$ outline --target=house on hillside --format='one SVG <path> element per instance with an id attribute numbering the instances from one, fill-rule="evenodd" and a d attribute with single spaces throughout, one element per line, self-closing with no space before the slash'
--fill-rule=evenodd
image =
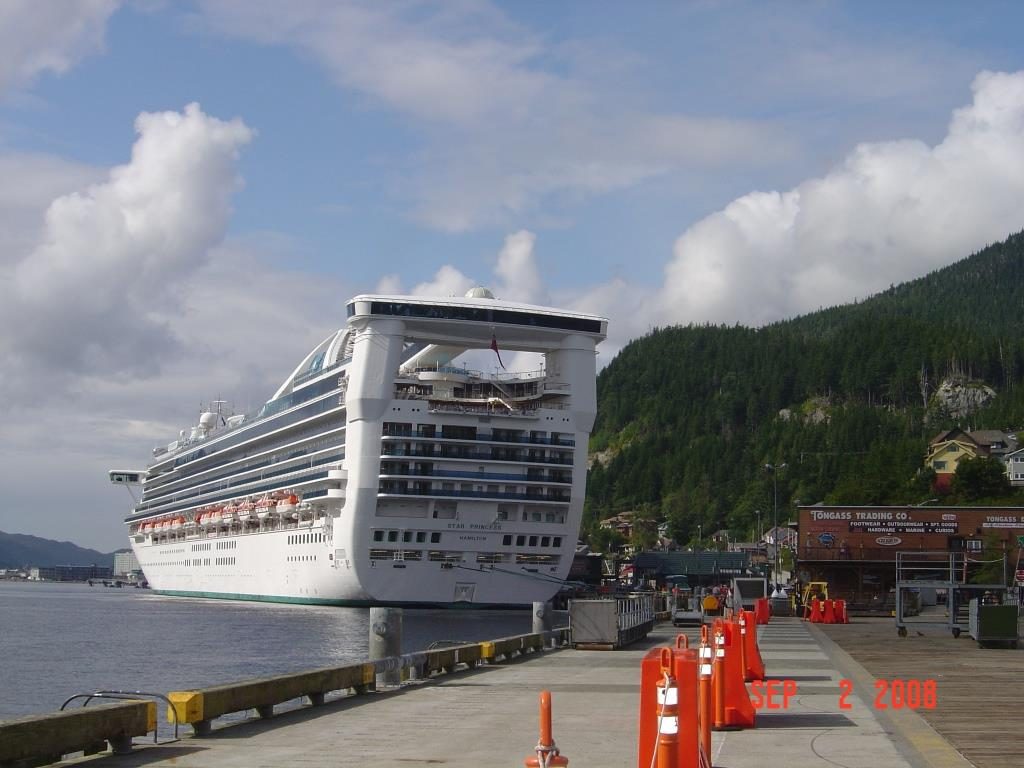
<path id="1" fill-rule="evenodd" d="M 1018 446 L 1017 437 L 998 430 L 981 430 L 967 432 L 959 428 L 955 428 L 940 433 L 930 441 L 925 466 L 930 468 L 936 473 L 935 488 L 940 489 L 948 489 L 960 461 L 965 458 L 990 457 L 1005 461 L 1008 455 L 1016 451 Z"/>
<path id="2" fill-rule="evenodd" d="M 1018 448 L 1017 450 L 1007 453 L 1003 458 L 1006 465 L 1006 475 L 1012 487 L 1024 487 L 1024 448 Z"/>
<path id="3" fill-rule="evenodd" d="M 614 530 L 628 540 L 632 533 L 634 525 L 635 512 L 625 512 L 602 520 L 598 523 L 601 528 Z"/>

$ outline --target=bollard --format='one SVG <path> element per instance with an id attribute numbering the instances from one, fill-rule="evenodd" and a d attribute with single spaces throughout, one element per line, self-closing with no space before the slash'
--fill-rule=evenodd
<path id="1" fill-rule="evenodd" d="M 369 643 L 369 656 L 371 661 L 392 657 L 401 656 L 402 616 L 402 608 L 391 608 L 371 607 L 370 612 Z M 376 675 L 376 682 L 378 686 L 400 685 L 401 681 L 401 669 L 394 669 Z"/>
<path id="2" fill-rule="evenodd" d="M 540 693 L 540 733 L 538 742 L 535 748 L 535 755 L 525 759 L 524 764 L 527 768 L 547 768 L 555 766 L 567 766 L 569 762 L 567 758 L 561 756 L 553 739 L 552 726 L 551 692 L 545 690 Z"/>
<path id="3" fill-rule="evenodd" d="M 544 645 L 547 646 L 549 642 L 553 643 L 551 636 L 553 617 L 552 606 L 550 602 L 534 601 L 532 605 L 533 611 L 532 632 L 535 634 L 541 634 L 544 639 Z"/>

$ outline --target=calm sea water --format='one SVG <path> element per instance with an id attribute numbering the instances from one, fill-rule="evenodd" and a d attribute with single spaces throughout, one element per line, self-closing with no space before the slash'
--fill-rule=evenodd
<path id="1" fill-rule="evenodd" d="M 304 606 L 162 597 L 147 590 L 102 588 L 76 584 L 0 582 L 0 719 L 55 710 L 72 694 L 100 690 L 146 690 L 160 693 L 367 659 L 369 609 Z M 404 610 L 402 652 L 421 650 L 438 640 L 481 640 L 531 632 L 531 611 Z"/>

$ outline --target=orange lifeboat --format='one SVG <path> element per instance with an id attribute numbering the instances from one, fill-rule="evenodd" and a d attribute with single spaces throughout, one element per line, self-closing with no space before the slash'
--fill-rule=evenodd
<path id="1" fill-rule="evenodd" d="M 239 520 L 247 520 L 252 515 L 254 507 L 253 502 L 248 499 L 244 499 L 241 503 L 237 505 L 236 512 Z"/>
<path id="2" fill-rule="evenodd" d="M 223 525 L 229 525 L 237 520 L 237 512 L 240 511 L 243 505 L 240 503 L 236 505 L 229 505 L 222 508 L 220 514 L 221 519 L 220 522 Z"/>
<path id="3" fill-rule="evenodd" d="M 261 520 L 265 519 L 276 509 L 277 501 L 266 494 L 255 503 L 255 511 L 257 518 Z"/>
<path id="4" fill-rule="evenodd" d="M 278 501 L 277 508 L 278 513 L 280 513 L 282 517 L 296 517 L 295 511 L 299 501 L 298 497 L 294 494 L 289 494 L 288 496 Z"/>

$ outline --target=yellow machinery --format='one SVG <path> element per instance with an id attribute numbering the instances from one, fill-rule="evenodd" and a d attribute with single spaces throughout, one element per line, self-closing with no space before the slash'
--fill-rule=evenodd
<path id="1" fill-rule="evenodd" d="M 814 597 L 821 599 L 828 599 L 828 583 L 823 581 L 812 581 L 805 585 L 803 592 L 800 596 L 802 606 L 808 606 Z M 793 599 L 793 606 L 795 612 L 796 610 L 795 593 Z"/>

